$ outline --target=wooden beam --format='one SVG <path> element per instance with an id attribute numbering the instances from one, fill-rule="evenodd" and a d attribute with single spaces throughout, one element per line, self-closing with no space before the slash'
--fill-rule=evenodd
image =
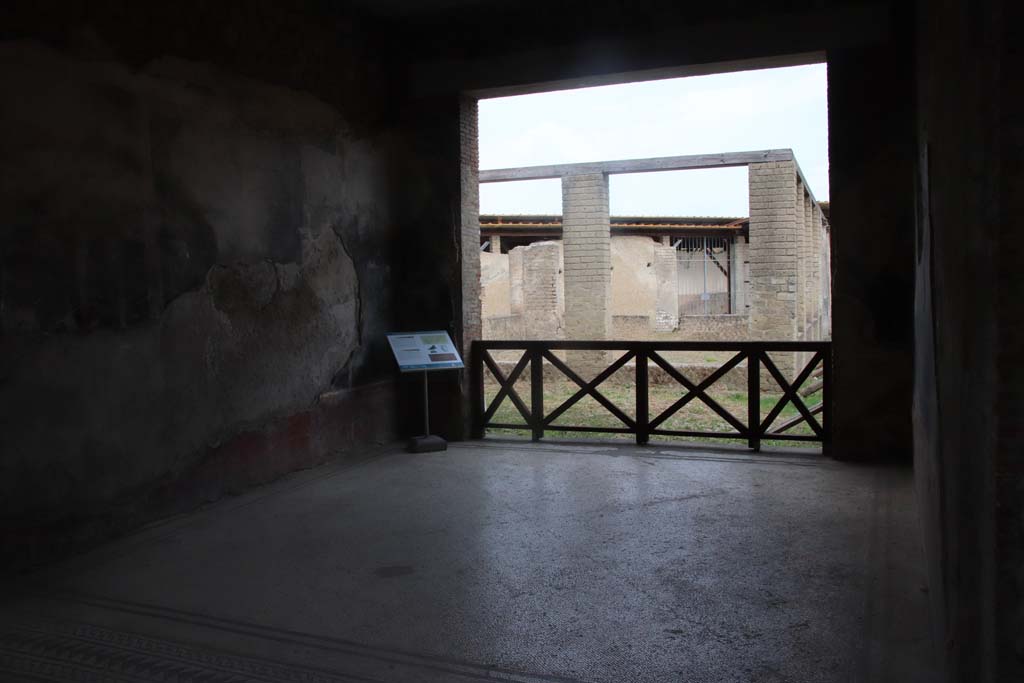
<path id="1" fill-rule="evenodd" d="M 795 157 L 790 149 L 754 151 L 609 161 L 484 170 L 479 170 L 479 183 L 487 183 L 559 178 L 579 174 L 622 174 L 744 166 L 754 163 L 780 161 L 792 161 Z"/>

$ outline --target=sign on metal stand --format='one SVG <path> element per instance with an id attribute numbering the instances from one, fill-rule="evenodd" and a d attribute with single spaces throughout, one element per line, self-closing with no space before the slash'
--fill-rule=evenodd
<path id="1" fill-rule="evenodd" d="M 424 428 L 423 435 L 415 437 L 409 442 L 409 451 L 414 452 L 429 452 L 446 450 L 448 444 L 442 437 L 430 434 L 429 417 L 429 390 L 428 373 L 432 371 L 463 368 L 464 364 L 447 331 L 423 331 L 419 332 L 388 334 L 387 338 L 401 372 L 423 372 L 423 406 Z"/>

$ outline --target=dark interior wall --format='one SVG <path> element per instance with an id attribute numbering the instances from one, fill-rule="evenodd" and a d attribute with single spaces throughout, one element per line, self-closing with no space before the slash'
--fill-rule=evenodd
<path id="1" fill-rule="evenodd" d="M 845 459 L 911 460 L 911 418 L 913 327 L 914 110 L 911 36 L 914 28 L 907 17 L 893 13 L 893 39 L 872 45 L 829 50 L 830 219 L 832 255 L 832 322 L 836 395 L 834 440 L 836 456 Z"/>
<path id="2" fill-rule="evenodd" d="M 926 546 L 937 635 L 941 642 L 950 681 L 1007 681 L 1024 679 L 1024 458 L 1021 453 L 1022 421 L 1022 290 L 1019 220 L 1024 176 L 1024 131 L 1020 122 L 1021 91 L 1017 82 L 1021 61 L 1019 42 L 1010 27 L 1019 26 L 1021 10 L 1015 4 L 992 1 L 979 3 L 919 3 L 918 82 L 918 187 L 914 405 L 915 469 Z"/>
<path id="3" fill-rule="evenodd" d="M 0 546 L 24 561 L 51 551 L 318 462 L 334 451 L 394 435 L 393 369 L 381 335 L 396 324 L 393 270 L 396 263 L 395 167 L 403 167 L 404 136 L 390 119 L 388 66 L 375 58 L 372 26 L 330 11 L 297 13 L 282 3 L 108 3 L 65 3 L 54 13 L 43 3 L 5 6 L 0 55 L 0 426 Z"/>

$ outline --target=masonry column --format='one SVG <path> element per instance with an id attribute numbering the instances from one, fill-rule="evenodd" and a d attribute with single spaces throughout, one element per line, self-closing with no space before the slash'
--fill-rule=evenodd
<path id="1" fill-rule="evenodd" d="M 524 305 L 523 294 L 523 285 L 524 269 L 523 258 L 526 247 L 515 247 L 508 252 L 509 259 L 510 297 L 510 312 L 513 316 L 522 314 Z"/>
<path id="2" fill-rule="evenodd" d="M 752 337 L 761 340 L 786 341 L 796 339 L 796 306 L 798 277 L 797 262 L 796 195 L 796 174 L 794 161 L 753 163 L 749 165 L 749 194 L 750 215 L 748 252 L 750 265 L 750 328 Z M 780 371 L 788 377 L 792 377 L 794 364 L 792 354 L 774 354 Z"/>
<path id="3" fill-rule="evenodd" d="M 524 335 L 525 339 L 542 340 L 560 339 L 563 335 L 562 312 L 560 308 L 559 283 L 562 266 L 562 248 L 559 243 L 552 241 L 532 243 L 529 247 L 515 249 L 520 252 L 523 276 L 523 299 L 522 314 Z"/>
<path id="4" fill-rule="evenodd" d="M 795 182 L 794 206 L 796 259 L 797 272 L 796 301 L 796 321 L 795 340 L 802 341 L 806 339 L 806 318 L 809 269 L 807 249 L 807 231 L 804 201 L 805 194 L 803 184 L 797 175 Z M 798 354 L 802 360 L 803 354 Z"/>
<path id="5" fill-rule="evenodd" d="M 732 290 L 733 294 L 732 309 L 732 314 L 743 315 L 748 315 L 748 298 L 749 276 L 748 250 L 747 239 L 741 235 L 737 235 L 732 246 L 731 253 L 730 277 L 732 278 Z"/>
<path id="6" fill-rule="evenodd" d="M 808 196 L 805 205 L 805 221 L 807 233 L 807 249 L 809 270 L 807 288 L 807 302 L 805 330 L 805 338 L 809 340 L 821 340 L 819 320 L 820 316 L 820 253 L 818 237 L 819 226 L 816 222 L 814 201 Z"/>
<path id="7" fill-rule="evenodd" d="M 611 327 L 611 263 L 608 176 L 604 173 L 563 176 L 562 181 L 565 314 L 566 338 L 572 340 L 604 340 L 608 338 Z M 606 352 L 575 352 L 567 357 L 588 371 L 605 364 Z"/>
<path id="8" fill-rule="evenodd" d="M 653 328 L 655 332 L 670 332 L 676 330 L 679 325 L 679 295 L 677 250 L 671 246 L 655 246 L 654 261 L 656 284 L 655 318 Z"/>

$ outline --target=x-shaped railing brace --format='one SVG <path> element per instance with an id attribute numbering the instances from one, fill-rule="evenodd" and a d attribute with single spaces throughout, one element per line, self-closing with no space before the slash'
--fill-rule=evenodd
<path id="1" fill-rule="evenodd" d="M 613 403 L 597 391 L 596 387 L 610 377 L 635 356 L 635 352 L 628 352 L 599 374 L 590 383 L 584 380 L 553 354 L 546 349 L 542 354 L 550 363 L 580 387 L 578 391 L 544 418 L 544 425 L 549 426 L 577 402 L 585 396 L 589 394 L 630 429 L 636 429 L 636 422 L 630 418 Z"/>
<path id="2" fill-rule="evenodd" d="M 763 434 L 770 435 L 767 430 L 788 402 L 792 402 L 800 413 L 802 420 L 786 422 L 775 433 L 782 433 L 801 421 L 806 421 L 817 436 L 822 437 L 823 433 L 822 427 L 813 416 L 813 412 L 805 405 L 798 393 L 800 388 L 809 377 L 819 362 L 823 360 L 822 354 L 817 351 L 792 384 L 788 383 L 783 375 L 766 353 L 761 354 L 761 360 L 765 367 L 783 390 L 784 394 L 778 403 L 774 406 L 760 426 L 760 430 Z"/>
<path id="3" fill-rule="evenodd" d="M 499 390 L 485 412 L 483 418 L 484 424 L 489 422 L 506 396 L 508 396 L 528 424 L 531 422 L 530 412 L 515 390 L 514 385 L 526 367 L 529 361 L 529 353 L 524 351 L 523 355 L 511 372 L 506 378 L 497 364 L 486 350 L 482 352 L 484 362 L 499 384 Z"/>
<path id="4" fill-rule="evenodd" d="M 737 431 L 740 436 L 747 436 L 748 428 L 706 393 L 707 389 L 742 361 L 746 356 L 744 352 L 739 353 L 697 385 L 691 382 L 674 367 L 655 352 L 651 351 L 648 356 L 674 379 L 685 387 L 689 392 L 675 402 L 664 411 L 650 423 L 649 428 L 653 431 L 693 399 L 698 398 L 729 423 Z"/>

